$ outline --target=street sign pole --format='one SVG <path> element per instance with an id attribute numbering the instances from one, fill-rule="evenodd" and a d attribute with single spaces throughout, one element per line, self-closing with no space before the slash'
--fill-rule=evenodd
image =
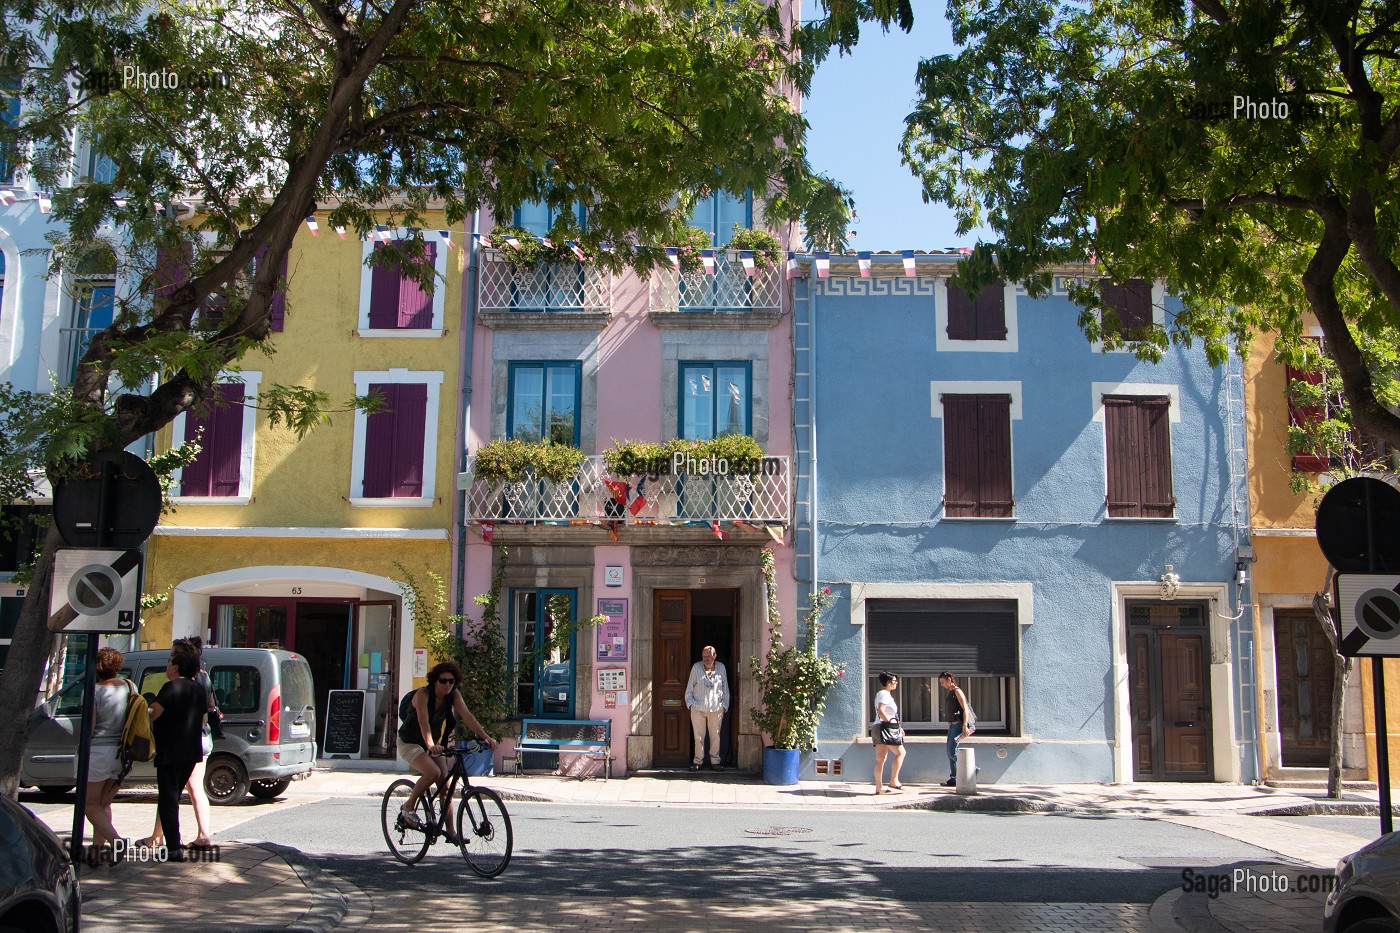
<path id="1" fill-rule="evenodd" d="M 95 710 L 96 669 L 98 652 L 98 633 L 88 632 L 84 684 L 84 699 L 81 718 L 73 826 L 71 838 L 71 859 L 76 877 L 81 875 L 85 815 L 92 733 Z M 103 462 L 98 507 L 97 533 L 99 545 L 105 545 L 114 465 L 110 462 Z"/>
<path id="2" fill-rule="evenodd" d="M 1384 657 L 1372 656 L 1373 701 L 1376 735 L 1376 748 L 1380 815 L 1382 836 L 1393 832 L 1393 818 L 1388 747 L 1388 731 L 1385 696 Z M 1367 570 L 1374 574 L 1377 570 L 1375 505 L 1372 485 L 1368 484 L 1364 487 Z"/>

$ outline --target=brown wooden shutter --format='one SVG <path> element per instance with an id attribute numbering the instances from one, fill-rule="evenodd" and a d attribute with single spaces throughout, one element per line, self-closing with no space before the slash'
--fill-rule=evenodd
<path id="1" fill-rule="evenodd" d="M 976 340 L 1006 340 L 1007 330 L 1005 312 L 1005 282 L 998 280 L 985 287 L 974 302 L 974 311 L 976 319 Z"/>
<path id="2" fill-rule="evenodd" d="M 945 513 L 947 517 L 1011 517 L 1013 513 L 1010 446 L 1010 395 L 944 395 L 942 399 L 944 417 L 945 467 Z"/>
<path id="3" fill-rule="evenodd" d="M 1170 400 L 1165 397 L 1124 397 L 1104 396 L 1106 457 L 1108 487 L 1107 504 L 1109 517 L 1173 517 L 1175 503 L 1172 486 L 1169 416 Z"/>
<path id="4" fill-rule="evenodd" d="M 1132 279 L 1122 284 L 1105 281 L 1100 282 L 1100 294 L 1105 305 L 1117 314 L 1121 327 L 1117 331 L 1128 336 L 1140 333 L 1154 325 L 1151 292 L 1151 283 L 1143 279 Z"/>
<path id="5" fill-rule="evenodd" d="M 948 338 L 952 340 L 977 340 L 977 323 L 973 302 L 963 289 L 949 282 L 947 286 L 948 319 L 947 330 Z"/>

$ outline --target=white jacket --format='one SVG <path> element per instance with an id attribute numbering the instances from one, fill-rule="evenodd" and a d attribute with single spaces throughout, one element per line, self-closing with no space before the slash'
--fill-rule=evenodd
<path id="1" fill-rule="evenodd" d="M 730 701 L 730 695 L 725 668 L 722 662 L 716 661 L 713 675 L 707 675 L 703 662 L 697 661 L 692 667 L 685 694 L 685 700 L 688 708 L 701 710 L 710 713 L 727 711 Z"/>

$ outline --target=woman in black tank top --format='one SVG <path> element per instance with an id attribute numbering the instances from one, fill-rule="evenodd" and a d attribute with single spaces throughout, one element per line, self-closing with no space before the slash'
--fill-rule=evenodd
<path id="1" fill-rule="evenodd" d="M 496 744 L 467 707 L 458 688 L 462 681 L 462 672 L 452 662 L 441 662 L 429 672 L 427 686 L 413 693 L 412 713 L 398 731 L 400 755 L 420 776 L 402 809 L 405 821 L 411 826 L 419 822 L 415 810 L 419 796 L 435 783 L 440 785 L 450 773 L 451 765 L 448 759 L 440 758 L 444 745 L 453 741 L 458 722 L 464 723 L 494 751 Z M 453 826 L 452 815 L 449 810 L 447 825 Z"/>
<path id="2" fill-rule="evenodd" d="M 950 766 L 950 774 L 948 780 L 943 782 L 943 786 L 956 786 L 957 745 L 960 740 L 970 735 L 974 730 L 967 724 L 971 721 L 970 706 L 963 691 L 956 683 L 952 672 L 944 671 L 939 676 L 938 681 L 941 688 L 947 691 L 945 698 L 945 717 L 949 723 L 947 742 L 947 749 Z"/>

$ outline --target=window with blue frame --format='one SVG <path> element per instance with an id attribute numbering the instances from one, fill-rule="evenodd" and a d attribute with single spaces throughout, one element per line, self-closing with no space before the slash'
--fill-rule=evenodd
<path id="1" fill-rule="evenodd" d="M 73 381 L 79 361 L 85 353 L 93 335 L 102 331 L 113 323 L 115 308 L 115 283 L 110 280 L 89 280 L 80 282 L 74 302 L 73 326 L 71 330 L 70 353 L 68 372 L 69 382 Z"/>
<path id="2" fill-rule="evenodd" d="M 684 439 L 707 440 L 726 435 L 751 435 L 752 400 L 751 395 L 751 363 L 747 361 L 709 362 L 680 362 L 678 371 L 679 393 L 679 416 L 678 435 Z"/>
<path id="3" fill-rule="evenodd" d="M 561 214 L 572 213 L 580 230 L 586 229 L 586 212 L 583 206 L 577 204 L 565 209 L 558 209 L 542 202 L 529 202 L 516 209 L 514 219 L 515 225 L 537 236 L 543 237 L 548 236 Z"/>
<path id="4" fill-rule="evenodd" d="M 536 646 L 548 640 L 555 624 L 565 624 L 574 616 L 577 596 L 575 589 L 534 588 L 511 590 L 510 657 L 517 673 L 515 712 L 523 716 L 569 719 L 574 717 L 575 701 L 574 661 L 576 636 L 571 634 L 567 642 L 543 653 L 536 651 Z"/>
<path id="5" fill-rule="evenodd" d="M 711 233 L 713 245 L 718 248 L 725 247 L 730 242 L 735 224 L 743 228 L 752 227 L 752 195 L 748 192 L 741 196 L 736 196 L 720 191 L 700 200 L 696 205 L 690 218 L 690 224 Z"/>
<path id="6" fill-rule="evenodd" d="M 116 174 L 116 163 L 112 158 L 101 151 L 97 146 L 96 141 L 89 141 L 84 175 L 94 182 L 107 183 L 113 180 Z"/>
<path id="7" fill-rule="evenodd" d="M 509 438 L 533 442 L 545 440 L 576 447 L 580 444 L 579 414 L 581 390 L 581 364 L 577 361 L 514 361 L 509 364 L 506 430 Z"/>
<path id="8" fill-rule="evenodd" d="M 0 184 L 13 184 L 15 177 L 17 157 L 12 145 L 0 145 Z M 18 96 L 6 96 L 0 103 L 0 120 L 11 126 L 17 125 L 20 113 L 20 100 Z"/>
<path id="9" fill-rule="evenodd" d="M 582 311 L 584 304 L 584 271 L 581 263 L 545 264 L 529 272 L 517 272 L 512 281 L 511 306 L 513 310 L 554 312 L 563 311 Z M 539 237 L 547 237 L 560 216 L 560 211 L 541 202 L 529 202 L 516 210 L 514 219 L 517 226 Z M 582 206 L 574 205 L 564 210 L 565 214 L 572 213 L 580 230 L 585 229 L 586 213 Z"/>

